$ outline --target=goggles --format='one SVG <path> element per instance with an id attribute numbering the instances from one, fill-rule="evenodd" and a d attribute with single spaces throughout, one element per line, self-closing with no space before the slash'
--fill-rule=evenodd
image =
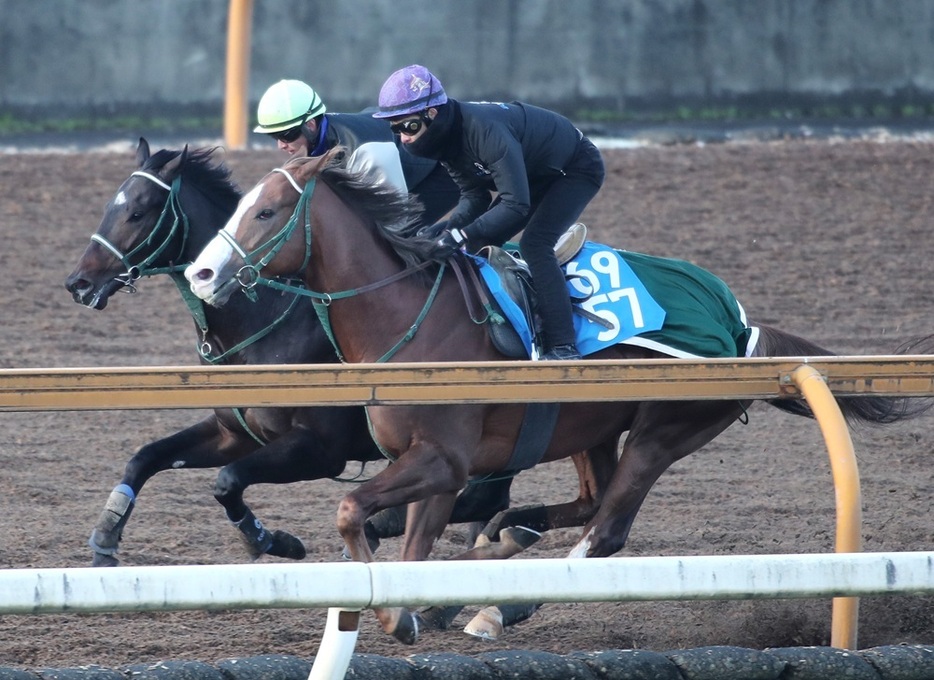
<path id="1" fill-rule="evenodd" d="M 417 118 L 411 118 L 393 123 L 390 126 L 391 131 L 395 134 L 403 134 L 413 136 L 417 134 L 422 128 L 425 123 L 422 117 Z"/>

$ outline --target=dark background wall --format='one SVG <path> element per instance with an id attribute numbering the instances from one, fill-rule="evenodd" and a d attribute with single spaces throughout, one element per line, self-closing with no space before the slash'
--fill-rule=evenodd
<path id="1" fill-rule="evenodd" d="M 690 107 L 736 107 L 766 110 L 786 106 L 883 105 L 900 109 L 931 104 L 934 95 L 934 2 L 925 0 L 466 0 L 255 0 L 253 18 L 250 97 L 254 103 L 269 84 L 283 77 L 303 78 L 319 90 L 332 110 L 355 110 L 375 103 L 380 85 L 392 70 L 413 62 L 424 63 L 441 78 L 450 95 L 464 99 L 519 98 L 574 114 L 615 115 Z M 174 114 L 192 112 L 220 114 L 223 102 L 228 0 L 0 0 L 0 114 L 105 116 L 125 111 Z"/>

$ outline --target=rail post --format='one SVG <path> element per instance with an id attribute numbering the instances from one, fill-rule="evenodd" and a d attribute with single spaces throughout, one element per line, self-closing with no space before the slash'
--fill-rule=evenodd
<path id="1" fill-rule="evenodd" d="M 349 666 L 359 632 L 360 609 L 328 608 L 326 627 L 311 670 L 307 680 L 331 680 L 335 678 L 343 678 Z"/>
<path id="2" fill-rule="evenodd" d="M 821 374 L 811 366 L 803 365 L 794 370 L 791 376 L 794 383 L 800 390 L 814 413 L 828 449 L 834 482 L 837 520 L 835 550 L 839 553 L 861 552 L 861 495 L 858 468 L 853 445 L 847 425 L 839 406 Z M 832 606 L 831 646 L 844 649 L 857 649 L 859 597 L 835 597 Z"/>
<path id="3" fill-rule="evenodd" d="M 233 149 L 243 149 L 246 141 L 251 32 L 253 0 L 230 0 L 228 18 L 224 116 L 224 136 L 227 147 Z"/>

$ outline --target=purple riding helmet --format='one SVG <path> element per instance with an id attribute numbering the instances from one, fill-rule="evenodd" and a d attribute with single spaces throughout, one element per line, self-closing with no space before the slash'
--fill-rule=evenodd
<path id="1" fill-rule="evenodd" d="M 425 67 L 415 64 L 397 70 L 384 82 L 379 95 L 379 111 L 372 115 L 376 118 L 393 118 L 422 111 L 429 108 L 445 104 L 448 100 L 440 81 Z"/>

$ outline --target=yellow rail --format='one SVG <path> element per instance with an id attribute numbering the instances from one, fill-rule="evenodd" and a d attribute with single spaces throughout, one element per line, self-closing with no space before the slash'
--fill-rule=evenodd
<path id="1" fill-rule="evenodd" d="M 439 403 L 479 403 L 712 399 L 768 399 L 803 396 L 792 375 L 799 366 L 808 365 L 820 374 L 835 396 L 878 395 L 925 396 L 934 394 L 934 356 L 874 357 L 690 360 L 642 360 L 638 361 L 413 363 L 337 365 L 187 366 L 107 368 L 0 369 L 0 411 L 184 408 Z"/>

